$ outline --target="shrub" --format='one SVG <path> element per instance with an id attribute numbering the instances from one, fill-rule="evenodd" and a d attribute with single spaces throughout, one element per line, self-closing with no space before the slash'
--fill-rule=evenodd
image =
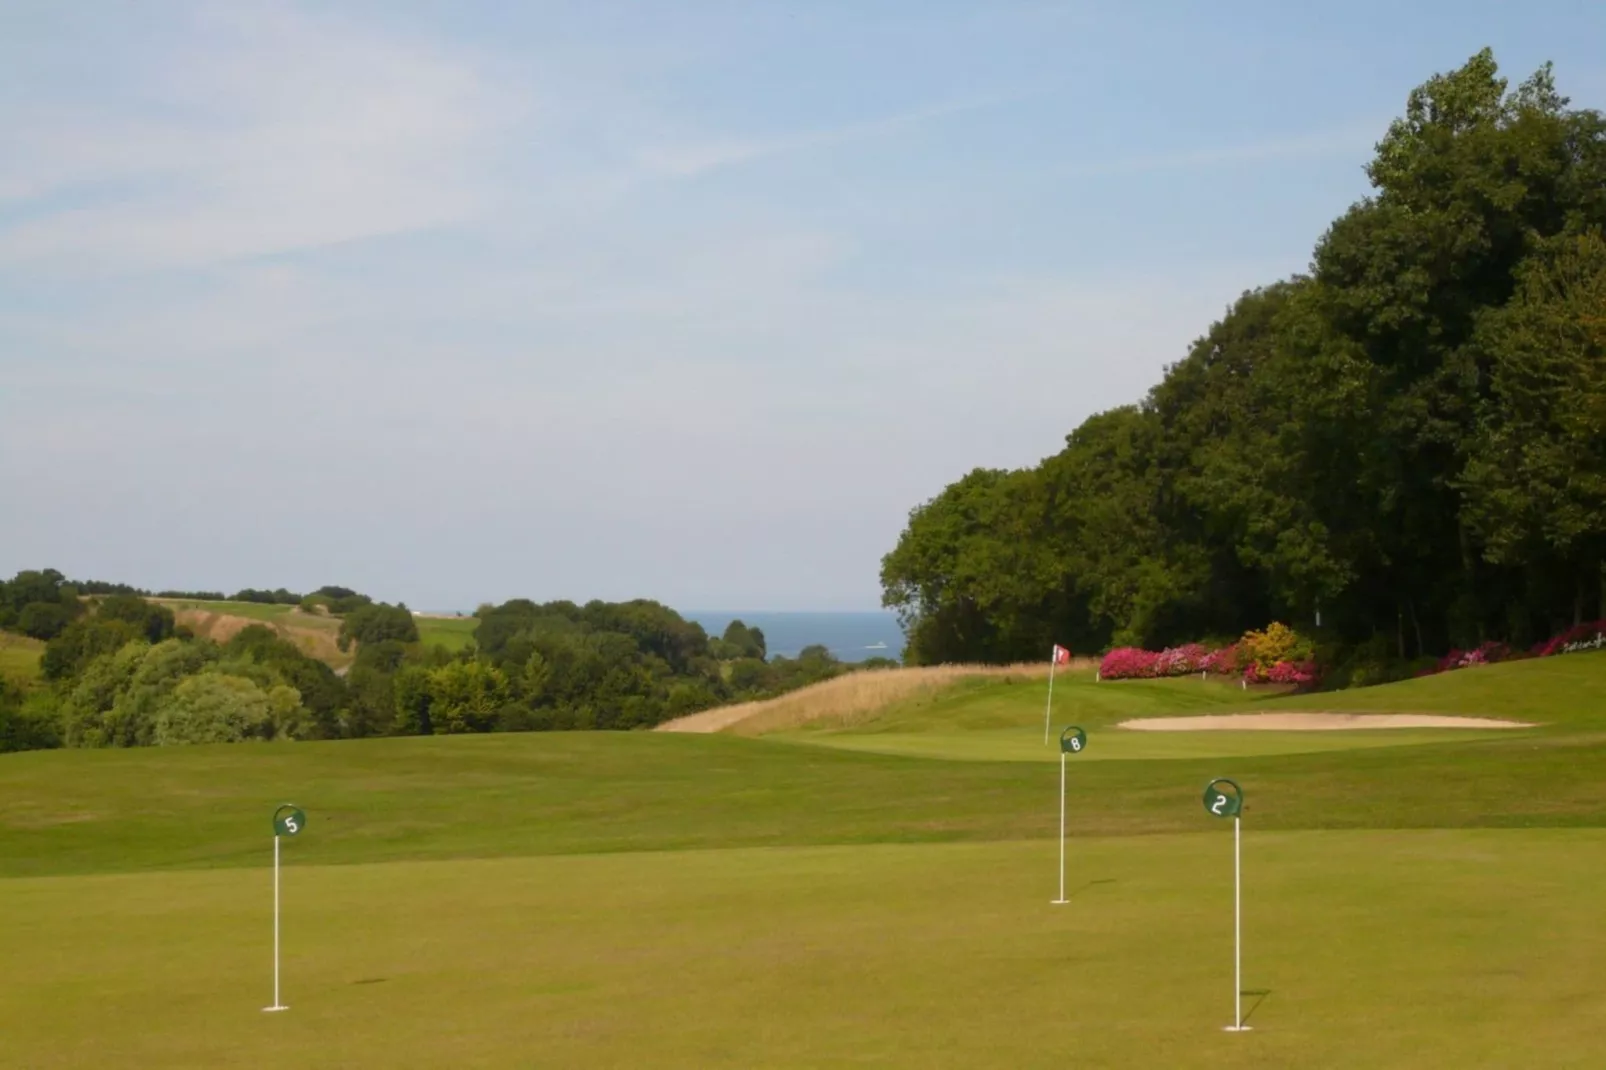
<path id="1" fill-rule="evenodd" d="M 58 603 L 34 602 L 23 607 L 17 617 L 17 630 L 32 638 L 46 641 L 54 639 L 69 627 L 73 616 L 66 607 Z"/>
<path id="2" fill-rule="evenodd" d="M 1241 642 L 1250 660 L 1263 671 L 1268 671 L 1279 662 L 1300 663 L 1312 661 L 1314 656 L 1313 642 L 1282 622 L 1274 622 L 1263 631 L 1246 633 Z"/>
<path id="3" fill-rule="evenodd" d="M 1218 675 L 1233 675 L 1241 672 L 1244 666 L 1244 660 L 1247 655 L 1243 647 L 1236 642 L 1213 651 L 1204 657 L 1201 664 L 1201 671 Z"/>
<path id="4" fill-rule="evenodd" d="M 1104 680 L 1152 678 L 1156 675 L 1156 666 L 1160 655 L 1132 647 L 1122 647 L 1109 651 L 1100 662 L 1099 677 Z"/>

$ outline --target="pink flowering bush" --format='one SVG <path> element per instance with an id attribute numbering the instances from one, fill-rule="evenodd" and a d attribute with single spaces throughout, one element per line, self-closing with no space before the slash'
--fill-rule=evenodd
<path id="1" fill-rule="evenodd" d="M 1261 679 L 1254 682 L 1267 682 L 1277 684 L 1290 684 L 1302 687 L 1314 683 L 1317 678 L 1315 662 L 1309 661 L 1296 662 L 1284 660 L 1274 663 L 1268 670 L 1252 664 L 1249 671 L 1254 671 Z"/>
<path id="2" fill-rule="evenodd" d="M 1235 643 L 1209 653 L 1201 659 L 1200 670 L 1211 674 L 1222 675 L 1231 675 L 1240 671 L 1243 657 L 1240 645 Z"/>
<path id="3" fill-rule="evenodd" d="M 1606 619 L 1578 625 L 1544 642 L 1534 645 L 1530 654 L 1540 657 L 1547 657 L 1565 653 L 1572 653 L 1606 648 Z"/>
<path id="4" fill-rule="evenodd" d="M 1492 664 L 1508 659 L 1513 655 L 1510 647 L 1503 643 L 1495 641 L 1489 641 L 1472 650 L 1464 651 L 1453 649 L 1439 661 L 1432 673 L 1439 673 L 1479 665 Z"/>
<path id="5" fill-rule="evenodd" d="M 1194 643 L 1164 650 L 1158 655 L 1155 664 L 1155 675 L 1165 677 L 1187 675 L 1202 671 L 1202 663 L 1208 652 L 1201 644 Z"/>
<path id="6" fill-rule="evenodd" d="M 1202 673 L 1229 675 L 1239 672 L 1242 658 L 1239 646 L 1235 644 L 1212 652 L 1200 643 L 1191 643 L 1157 652 L 1131 647 L 1116 648 L 1105 655 L 1100 664 L 1099 677 L 1104 680 L 1144 679 L 1185 676 Z"/>
<path id="7" fill-rule="evenodd" d="M 1156 667 L 1161 655 L 1131 647 L 1124 647 L 1111 650 L 1101 661 L 1098 678 L 1105 680 L 1154 678 L 1158 675 Z"/>
<path id="8" fill-rule="evenodd" d="M 1418 674 L 1424 676 L 1524 657 L 1547 657 L 1584 651 L 1606 649 L 1606 619 L 1577 625 L 1549 639 L 1536 644 L 1526 653 L 1514 651 L 1502 642 L 1487 642 L 1470 651 L 1452 650 L 1433 667 Z"/>

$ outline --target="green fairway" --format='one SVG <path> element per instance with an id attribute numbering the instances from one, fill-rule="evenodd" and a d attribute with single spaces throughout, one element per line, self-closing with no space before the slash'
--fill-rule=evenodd
<path id="1" fill-rule="evenodd" d="M 1606 874 L 1606 836 L 1599 831 L 1254 834 L 1246 836 L 1245 1005 L 1254 1033 L 1231 1037 L 1231 838 L 1223 824 L 1193 835 L 1074 842 L 1068 906 L 1052 906 L 1055 858 L 1051 843 L 723 851 L 457 863 L 308 866 L 295 844 L 286 850 L 283 1016 L 260 1013 L 271 998 L 268 871 L 0 881 L 0 910 L 28 927 L 9 941 L 0 990 L 0 1029 L 16 1066 L 287 1066 L 1181 1066 L 1193 1061 L 1250 1067 L 1580 1066 L 1595 1047 L 1606 1001 L 1598 983 L 1606 942 L 1595 899 Z"/>
<path id="2" fill-rule="evenodd" d="M 1274 731 L 1142 732 L 1109 727 L 1090 736 L 1087 749 L 1069 760 L 1079 763 L 1093 761 L 1223 758 L 1297 754 L 1497 738 L 1506 730 L 1484 731 L 1460 729 L 1401 729 L 1325 731 Z M 1057 736 L 1045 745 L 1041 735 L 1023 728 L 1006 730 L 838 733 L 804 732 L 774 734 L 768 739 L 864 752 L 961 761 L 1007 761 L 1056 762 L 1060 756 Z"/>
<path id="3" fill-rule="evenodd" d="M 1072 675 L 1056 682 L 1056 723 L 1082 722 L 1091 742 L 1066 779 L 1070 906 L 1054 907 L 1059 774 L 1041 734 L 1046 682 L 978 682 L 887 710 L 850 729 L 796 731 L 766 738 L 654 733 L 558 733 L 0 755 L 0 910 L 13 921 L 1 935 L 0 1029 L 6 1061 L 25 1066 L 1177 1066 L 1196 1061 L 1253 1067 L 1593 1066 L 1606 936 L 1595 903 L 1606 873 L 1606 734 L 1595 703 L 1606 690 L 1606 655 L 1571 655 L 1333 696 L 1273 700 L 1201 680 L 1098 684 Z M 1530 730 L 1140 733 L 1113 727 L 1124 718 L 1289 707 L 1491 713 L 1546 722 Z M 1224 1035 L 1231 1013 L 1231 826 L 1203 813 L 1201 790 L 1216 775 L 1245 784 L 1245 983 L 1253 1033 Z M 271 994 L 271 812 L 288 800 L 308 811 L 308 831 L 285 845 L 285 999 L 292 1011 L 264 1016 Z"/>
<path id="4" fill-rule="evenodd" d="M 1606 727 L 1606 711 L 1597 711 L 1589 701 L 1591 686 L 1606 695 L 1606 657 L 1577 654 L 1565 666 L 1557 659 L 1491 667 L 1379 688 L 1293 698 L 1244 690 L 1234 683 L 1196 678 L 1099 682 L 1091 672 L 1066 673 L 1055 681 L 1050 743 L 1044 746 L 1043 730 L 1049 695 L 1047 681 L 975 679 L 937 694 L 902 703 L 848 725 L 825 721 L 770 735 L 772 740 L 879 754 L 966 761 L 1055 761 L 1059 729 L 1073 723 L 1091 731 L 1089 748 L 1074 761 L 1247 758 L 1491 739 L 1503 732 L 1460 728 L 1303 731 L 1140 732 L 1116 727 L 1123 721 L 1151 717 L 1245 711 L 1352 710 L 1521 715 L 1539 721 Z"/>
<path id="5" fill-rule="evenodd" d="M 1267 708 L 1338 710 L 1364 712 L 1381 711 L 1441 712 L 1475 716 L 1492 716 L 1564 726 L 1606 728 L 1606 650 L 1478 667 L 1389 685 L 1270 700 Z"/>

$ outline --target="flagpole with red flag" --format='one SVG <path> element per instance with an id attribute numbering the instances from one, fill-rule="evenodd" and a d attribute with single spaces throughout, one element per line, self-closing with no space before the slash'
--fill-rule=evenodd
<path id="1" fill-rule="evenodd" d="M 1055 670 L 1058 665 L 1069 665 L 1071 651 L 1055 643 L 1052 647 L 1048 693 L 1048 703 L 1045 712 L 1045 729 L 1044 744 L 1049 742 L 1052 707 L 1052 693 Z"/>

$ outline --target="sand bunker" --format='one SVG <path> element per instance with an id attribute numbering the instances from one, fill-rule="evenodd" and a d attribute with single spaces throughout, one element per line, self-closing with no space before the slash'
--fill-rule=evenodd
<path id="1" fill-rule="evenodd" d="M 1526 723 L 1485 718 L 1406 714 L 1351 714 L 1327 712 L 1215 715 L 1137 719 L 1120 722 L 1116 727 L 1145 731 L 1265 730 L 1290 731 L 1408 728 L 1460 728 L 1493 729 L 1534 727 Z"/>

